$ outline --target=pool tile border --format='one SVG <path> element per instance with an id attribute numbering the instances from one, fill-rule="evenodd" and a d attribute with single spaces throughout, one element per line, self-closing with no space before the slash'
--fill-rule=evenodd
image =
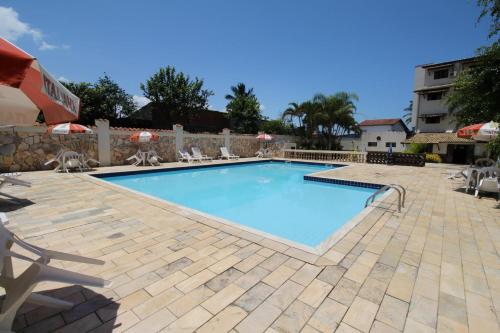
<path id="1" fill-rule="evenodd" d="M 307 175 L 305 175 L 303 180 L 335 184 L 350 186 L 362 187 L 366 188 L 379 189 L 383 187 L 385 185 L 375 183 L 371 183 L 355 181 L 333 178 L 326 178 Z"/>

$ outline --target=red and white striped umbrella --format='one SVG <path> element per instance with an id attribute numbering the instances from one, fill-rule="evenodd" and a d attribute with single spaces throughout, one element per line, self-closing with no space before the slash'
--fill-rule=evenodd
<path id="1" fill-rule="evenodd" d="M 500 132 L 499 124 L 495 122 L 491 121 L 492 122 L 471 125 L 460 129 L 456 132 L 458 137 L 467 138 L 471 138 L 478 141 L 488 141 L 492 140 L 498 136 Z"/>
<path id="2" fill-rule="evenodd" d="M 263 133 L 259 134 L 256 138 L 259 140 L 265 141 L 269 141 L 273 140 L 273 137 L 270 135 Z"/>
<path id="3" fill-rule="evenodd" d="M 50 125 L 77 120 L 79 115 L 80 99 L 72 93 L 42 67 L 36 58 L 4 39 L 0 37 L 0 124 L 21 125 L 34 125 L 41 110 L 43 113 L 45 122 Z"/>
<path id="4" fill-rule="evenodd" d="M 49 127 L 48 132 L 52 134 L 62 134 L 64 135 L 72 133 L 84 133 L 91 134 L 93 133 L 92 129 L 89 128 L 85 126 L 79 124 L 69 123 L 65 123 L 61 124 L 55 125 Z"/>
<path id="5" fill-rule="evenodd" d="M 131 135 L 130 140 L 130 141 L 135 142 L 146 143 L 152 141 L 157 141 L 159 140 L 159 136 L 158 134 L 147 131 L 139 131 L 141 132 L 136 132 Z"/>

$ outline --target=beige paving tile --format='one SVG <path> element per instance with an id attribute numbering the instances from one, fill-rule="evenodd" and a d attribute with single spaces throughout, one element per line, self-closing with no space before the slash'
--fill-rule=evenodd
<path id="1" fill-rule="evenodd" d="M 314 308 L 302 302 L 297 300 L 291 304 L 281 316 L 276 320 L 272 326 L 276 331 L 281 332 L 299 332 L 313 313 L 314 312 Z"/>
<path id="2" fill-rule="evenodd" d="M 183 292 L 183 293 L 187 293 L 205 283 L 211 279 L 216 276 L 216 274 L 207 269 L 204 270 L 177 284 L 176 283 L 176 288 Z"/>
<path id="3" fill-rule="evenodd" d="M 131 333 L 141 333 L 149 331 L 150 332 L 155 332 L 159 331 L 168 325 L 176 319 L 176 318 L 171 312 L 166 309 L 162 309 L 151 316 L 141 321 L 124 332 Z"/>
<path id="4" fill-rule="evenodd" d="M 344 305 L 333 300 L 328 298 L 326 298 L 316 311 L 307 324 L 315 329 L 320 332 L 324 332 L 325 333 L 334 331 L 335 329 L 341 321 L 346 312 L 348 308 Z"/>
<path id="5" fill-rule="evenodd" d="M 363 332 L 369 332 L 370 329 L 378 309 L 378 305 L 375 304 L 361 298 L 356 297 L 351 305 L 348 310 L 343 320 L 347 324 Z"/>
<path id="6" fill-rule="evenodd" d="M 236 306 L 228 306 L 197 330 L 198 333 L 224 332 L 229 331 L 238 324 L 241 320 L 247 316 L 247 313 L 243 309 Z"/>
<path id="7" fill-rule="evenodd" d="M 268 298 L 267 302 L 284 311 L 293 301 L 293 300 L 297 298 L 299 294 L 303 291 L 304 287 L 301 285 L 292 281 L 287 281 Z"/>
<path id="8" fill-rule="evenodd" d="M 163 333 L 188 333 L 193 332 L 211 318 L 212 316 L 209 312 L 202 308 L 203 307 L 198 306 L 182 316 L 171 324 L 166 328 L 160 331 Z"/>
<path id="9" fill-rule="evenodd" d="M 242 333 L 256 333 L 263 332 L 278 318 L 281 313 L 281 310 L 274 306 L 266 302 L 264 302 L 251 313 L 242 321 L 235 328 L 237 332 Z"/>
<path id="10" fill-rule="evenodd" d="M 178 290 L 174 288 L 171 288 L 160 293 L 137 306 L 132 309 L 133 311 L 141 320 L 146 318 L 158 311 L 172 302 L 180 298 L 183 294 Z"/>
<path id="11" fill-rule="evenodd" d="M 246 290 L 234 284 L 230 284 L 225 288 L 215 294 L 201 304 L 203 307 L 215 315 L 225 307 L 227 306 L 244 294 Z"/>
<path id="12" fill-rule="evenodd" d="M 406 302 L 409 302 L 412 294 L 416 276 L 417 271 L 415 267 L 409 265 L 401 262 L 398 266 L 395 272 L 387 290 L 387 294 L 400 299 Z"/>
<path id="13" fill-rule="evenodd" d="M 271 286 L 275 288 L 277 288 L 280 286 L 296 272 L 292 269 L 284 265 L 282 265 L 273 271 L 262 280 L 262 281 Z"/>
<path id="14" fill-rule="evenodd" d="M 309 285 L 301 294 L 298 299 L 314 308 L 317 308 L 328 294 L 334 288 L 329 284 L 315 278 Z"/>
<path id="15" fill-rule="evenodd" d="M 178 317 L 183 315 L 213 295 L 214 295 L 214 292 L 208 288 L 204 286 L 200 286 L 172 303 L 166 306 L 170 311 Z"/>
<path id="16" fill-rule="evenodd" d="M 386 295 L 383 300 L 381 304 L 378 312 L 376 316 L 377 320 L 394 328 L 400 331 L 403 330 L 408 310 L 409 305 L 405 302 L 393 297 Z"/>

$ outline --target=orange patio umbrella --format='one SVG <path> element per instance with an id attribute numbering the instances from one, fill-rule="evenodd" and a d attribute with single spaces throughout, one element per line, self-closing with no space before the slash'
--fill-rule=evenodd
<path id="1" fill-rule="evenodd" d="M 48 125 L 77 120 L 79 115 L 80 101 L 78 97 L 74 95 L 57 80 L 50 75 L 39 63 L 36 58 L 4 39 L 0 37 L 0 125 L 33 125 L 36 121 L 38 115 L 41 110 Z"/>

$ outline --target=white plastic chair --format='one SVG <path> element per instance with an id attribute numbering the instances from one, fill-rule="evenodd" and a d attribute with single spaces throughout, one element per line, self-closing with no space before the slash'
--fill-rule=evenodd
<path id="1" fill-rule="evenodd" d="M 99 287 L 107 287 L 111 285 L 111 282 L 98 278 L 53 267 L 48 266 L 51 259 L 60 260 L 91 264 L 103 265 L 105 261 L 80 256 L 48 250 L 38 247 L 23 241 L 3 226 L 8 223 L 8 218 L 4 213 L 0 213 L 0 286 L 5 289 L 5 297 L 1 306 L 0 313 L 0 332 L 10 332 L 11 328 L 13 322 L 17 311 L 25 301 L 30 303 L 64 309 L 69 309 L 73 307 L 72 303 L 32 292 L 39 282 L 48 281 L 90 286 Z M 14 277 L 13 271 L 12 258 L 30 262 L 31 264 L 26 270 L 17 277 Z M 12 251 L 11 247 L 15 244 L 39 257 L 35 260 Z"/>
<path id="2" fill-rule="evenodd" d="M 61 160 L 62 158 L 62 164 L 61 168 L 63 172 L 68 172 L 71 170 L 77 169 L 81 172 L 83 172 L 84 167 L 82 162 L 82 158 L 80 154 L 74 151 L 67 151 L 62 154 Z"/>
<path id="3" fill-rule="evenodd" d="M 478 196 L 480 192 L 484 192 L 497 193 L 497 200 L 500 200 L 500 169 L 493 167 L 487 167 L 479 170 L 477 178 L 478 181 L 475 192 L 475 197 L 479 197 Z"/>
<path id="4" fill-rule="evenodd" d="M 153 166 L 157 166 L 161 165 L 160 162 L 162 159 L 157 153 L 155 150 L 149 150 L 146 155 L 147 155 L 147 162 Z"/>
<path id="5" fill-rule="evenodd" d="M 222 159 L 229 159 L 227 160 L 235 159 L 239 159 L 239 156 L 232 154 L 231 155 L 226 147 L 221 147 L 220 150 L 222 155 L 221 156 Z"/>
<path id="6" fill-rule="evenodd" d="M 192 147 L 193 157 L 202 161 L 211 161 L 213 160 L 212 157 L 207 156 L 202 154 L 200 149 L 197 147 Z"/>
<path id="7" fill-rule="evenodd" d="M 131 161 L 135 160 L 136 161 L 132 163 L 132 165 L 137 166 L 142 163 L 143 164 L 145 164 L 145 153 L 144 153 L 140 150 L 138 150 L 135 154 L 126 159 L 127 161 Z"/>
<path id="8" fill-rule="evenodd" d="M 64 149 L 60 149 L 54 157 L 46 162 L 45 163 L 46 166 L 53 163 L 57 163 L 57 164 L 54 170 L 55 171 L 57 172 L 62 167 L 63 161 L 62 163 L 62 158 L 63 154 L 65 151 Z"/>

